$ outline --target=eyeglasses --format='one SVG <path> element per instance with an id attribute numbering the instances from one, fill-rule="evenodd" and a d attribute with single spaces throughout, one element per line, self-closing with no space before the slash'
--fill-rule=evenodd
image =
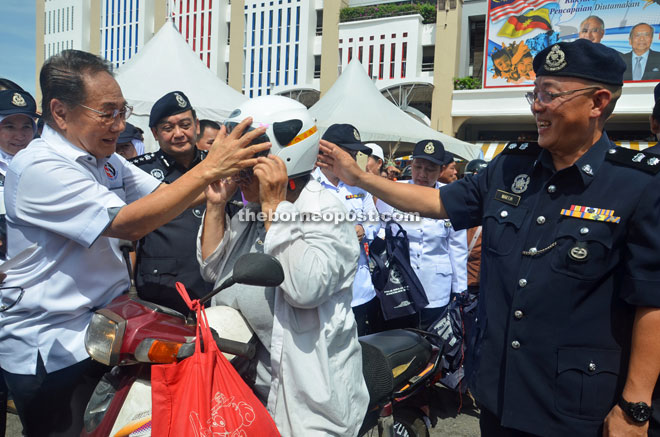
<path id="1" fill-rule="evenodd" d="M 115 109 L 111 112 L 106 112 L 97 110 L 81 104 L 78 105 L 99 115 L 103 124 L 112 124 L 119 118 L 122 120 L 129 118 L 133 111 L 133 106 L 126 105 L 120 109 Z"/>
<path id="2" fill-rule="evenodd" d="M 595 86 L 588 87 L 572 90 L 555 93 L 550 92 L 546 91 L 539 91 L 529 92 L 525 93 L 525 97 L 531 106 L 538 99 L 540 103 L 545 104 L 549 104 L 555 99 L 559 97 L 573 94 L 577 92 L 589 90 L 594 89 L 602 89 L 601 87 Z"/>

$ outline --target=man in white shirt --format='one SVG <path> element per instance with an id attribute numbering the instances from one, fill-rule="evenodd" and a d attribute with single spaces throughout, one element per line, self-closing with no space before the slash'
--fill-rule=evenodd
<path id="1" fill-rule="evenodd" d="M 360 244 L 360 256 L 358 262 L 358 268 L 353 285 L 353 297 L 352 306 L 358 326 L 358 332 L 360 336 L 380 331 L 383 325 L 382 313 L 380 307 L 370 275 L 367 248 L 380 228 L 377 211 L 371 194 L 360 188 L 347 185 L 342 182 L 328 169 L 316 168 L 311 176 L 333 193 L 342 203 L 349 213 L 356 216 L 355 226 L 357 237 Z M 361 142 L 360 135 L 357 129 L 349 124 L 333 124 L 327 129 L 322 138 L 344 149 L 355 158 L 358 152 L 370 154 L 372 150 Z"/>
<path id="2" fill-rule="evenodd" d="M 205 186 L 257 161 L 250 156 L 268 148 L 268 144 L 244 147 L 264 130 L 258 129 L 240 137 L 249 119 L 225 139 L 216 143 L 205 160 L 173 183 L 159 188 L 160 182 L 127 162 L 115 153 L 116 142 L 131 111 L 107 62 L 92 54 L 75 50 L 65 50 L 46 61 L 40 73 L 40 83 L 43 96 L 42 111 L 46 123 L 41 138 L 32 142 L 28 151 L 18 152 L 7 171 L 5 197 L 8 227 L 8 258 L 14 257 L 29 247 L 37 247 L 34 252 L 10 271 L 0 297 L 0 364 L 27 436 L 73 436 L 81 432 L 85 405 L 105 368 L 89 359 L 83 343 L 85 331 L 93 313 L 127 290 L 129 283 L 126 267 L 119 250 L 119 239 L 136 240 L 175 217 L 192 203 L 201 201 Z"/>

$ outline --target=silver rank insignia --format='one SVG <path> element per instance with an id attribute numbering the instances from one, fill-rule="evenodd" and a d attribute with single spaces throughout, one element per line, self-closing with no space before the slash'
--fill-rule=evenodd
<path id="1" fill-rule="evenodd" d="M 14 93 L 13 97 L 12 98 L 12 103 L 14 106 L 23 107 L 27 106 L 27 104 L 24 99 L 22 95 L 18 93 Z"/>
<path id="2" fill-rule="evenodd" d="M 179 93 L 176 93 L 174 94 L 178 104 L 181 108 L 183 108 L 187 106 L 187 102 L 186 101 Z"/>
<path id="3" fill-rule="evenodd" d="M 593 176 L 593 171 L 592 167 L 588 164 L 585 164 L 582 168 L 583 172 L 586 174 L 590 176 Z"/>
<path id="4" fill-rule="evenodd" d="M 354 134 L 354 138 L 358 141 L 361 141 L 360 136 L 357 130 L 355 128 L 353 134 Z"/>
<path id="5" fill-rule="evenodd" d="M 569 252 L 569 257 L 574 260 L 577 261 L 583 261 L 587 258 L 588 254 L 588 251 L 586 247 L 583 247 L 579 245 L 575 245 L 577 246 L 572 247 Z"/>
<path id="6" fill-rule="evenodd" d="M 634 162 L 640 163 L 645 158 L 645 154 L 641 153 L 637 153 L 632 159 L 633 163 Z"/>
<path id="7" fill-rule="evenodd" d="M 530 143 L 522 143 L 519 148 L 519 150 L 526 150 L 528 148 L 529 144 Z"/>
<path id="8" fill-rule="evenodd" d="M 425 146 L 424 148 L 424 152 L 427 154 L 432 154 L 436 151 L 432 142 L 428 142 Z"/>
<path id="9" fill-rule="evenodd" d="M 647 159 L 647 164 L 651 166 L 654 166 L 660 163 L 660 159 L 655 157 L 654 157 Z"/>
<path id="10" fill-rule="evenodd" d="M 545 61 L 545 69 L 552 72 L 561 70 L 567 66 L 567 63 L 565 59 L 565 53 L 563 52 L 558 44 L 555 44 L 547 55 Z"/>
<path id="11" fill-rule="evenodd" d="M 528 187 L 531 178 L 525 174 L 520 174 L 515 178 L 511 188 L 514 193 L 520 194 L 526 191 Z"/>
<path id="12" fill-rule="evenodd" d="M 517 143 L 512 143 L 508 145 L 508 149 L 513 150 L 511 149 L 515 149 L 518 146 Z"/>
<path id="13" fill-rule="evenodd" d="M 162 170 L 157 168 L 151 170 L 150 174 L 157 179 L 161 181 L 164 180 L 164 174 Z"/>

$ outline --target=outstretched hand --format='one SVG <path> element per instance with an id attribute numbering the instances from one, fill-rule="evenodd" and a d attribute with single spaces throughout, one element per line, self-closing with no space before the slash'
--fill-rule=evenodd
<path id="1" fill-rule="evenodd" d="M 271 147 L 271 143 L 263 143 L 254 145 L 250 145 L 254 140 L 265 133 L 266 127 L 260 127 L 245 133 L 252 122 L 252 118 L 248 117 L 236 126 L 229 135 L 227 134 L 226 127 L 222 126 L 212 145 L 206 158 L 202 163 L 206 166 L 209 172 L 208 176 L 210 180 L 216 180 L 228 177 L 236 173 L 242 169 L 256 165 L 257 161 L 255 154 L 267 150 Z"/>
<path id="2" fill-rule="evenodd" d="M 322 168 L 330 169 L 341 181 L 348 185 L 354 186 L 358 185 L 358 181 L 363 172 L 350 154 L 343 150 L 335 144 L 324 140 L 320 140 L 320 146 L 319 155 L 317 159 L 317 165 Z"/>

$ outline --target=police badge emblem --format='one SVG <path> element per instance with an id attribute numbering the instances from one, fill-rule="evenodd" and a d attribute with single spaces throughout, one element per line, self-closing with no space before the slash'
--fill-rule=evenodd
<path id="1" fill-rule="evenodd" d="M 178 104 L 181 108 L 183 108 L 187 106 L 187 102 L 186 101 L 179 93 L 175 93 L 175 98 Z"/>
<path id="2" fill-rule="evenodd" d="M 427 154 L 432 154 L 436 151 L 432 142 L 428 142 L 425 146 L 424 148 L 424 152 Z"/>
<path id="3" fill-rule="evenodd" d="M 563 52 L 558 44 L 555 44 L 547 55 L 545 60 L 545 64 L 544 66 L 546 70 L 554 72 L 554 71 L 558 71 L 566 67 L 567 63 L 565 59 L 565 53 Z"/>
<path id="4" fill-rule="evenodd" d="M 14 93 L 13 97 L 12 98 L 12 103 L 14 106 L 23 107 L 27 106 L 27 104 L 24 98 L 18 93 Z"/>
<path id="5" fill-rule="evenodd" d="M 515 178 L 511 188 L 513 193 L 520 194 L 526 191 L 528 187 L 531 177 L 525 174 L 520 174 Z"/>
<path id="6" fill-rule="evenodd" d="M 641 153 L 637 153 L 632 159 L 633 162 L 640 163 L 645 158 L 645 154 Z"/>
<path id="7" fill-rule="evenodd" d="M 150 174 L 157 179 L 162 181 L 164 178 L 164 174 L 162 170 L 157 168 L 151 170 Z"/>
<path id="8" fill-rule="evenodd" d="M 353 135 L 354 133 L 354 137 L 357 141 L 361 141 L 360 136 L 357 130 L 355 129 L 354 128 Z"/>

